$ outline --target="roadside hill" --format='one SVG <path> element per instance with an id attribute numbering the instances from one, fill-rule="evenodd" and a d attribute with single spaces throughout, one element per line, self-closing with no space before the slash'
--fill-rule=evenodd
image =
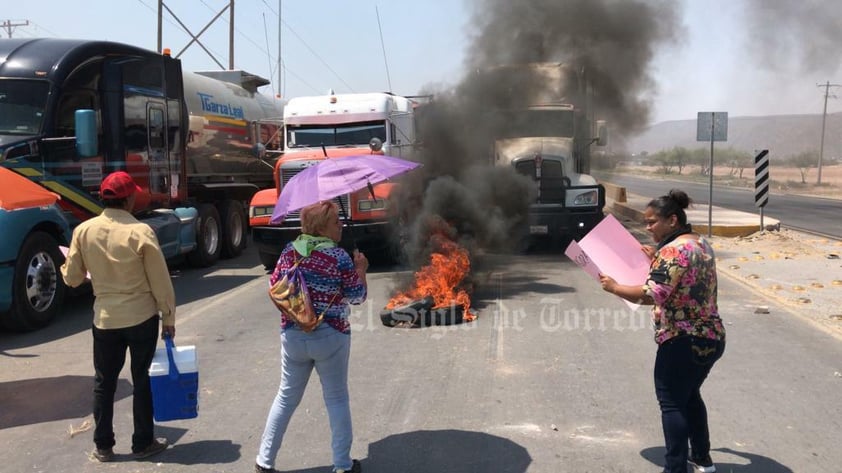
<path id="1" fill-rule="evenodd" d="M 747 117 L 728 117 L 728 141 L 714 144 L 718 148 L 731 147 L 751 153 L 759 149 L 769 149 L 771 160 L 785 159 L 794 154 L 811 151 L 818 152 L 820 146 L 822 115 L 790 115 Z M 630 153 L 639 154 L 644 151 L 650 154 L 677 146 L 691 149 L 705 147 L 709 147 L 709 142 L 696 142 L 697 127 L 696 119 L 661 122 L 650 127 L 638 136 L 628 140 Z M 828 158 L 842 158 L 842 113 L 827 114 L 824 148 L 824 156 Z"/>

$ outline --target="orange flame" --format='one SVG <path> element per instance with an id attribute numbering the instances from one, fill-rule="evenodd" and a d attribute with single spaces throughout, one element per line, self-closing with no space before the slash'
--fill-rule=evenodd
<path id="1" fill-rule="evenodd" d="M 385 308 L 390 309 L 430 296 L 434 298 L 434 309 L 454 305 L 463 307 L 463 321 L 470 321 L 476 318 L 470 311 L 470 295 L 464 290 L 458 286 L 470 271 L 470 260 L 467 250 L 441 234 L 436 234 L 431 237 L 431 241 L 436 249 L 432 254 L 430 263 L 415 273 L 413 287 L 392 297 Z"/>

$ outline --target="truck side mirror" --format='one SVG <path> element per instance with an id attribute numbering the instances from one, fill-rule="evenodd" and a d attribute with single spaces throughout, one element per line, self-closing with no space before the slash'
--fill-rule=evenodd
<path id="1" fill-rule="evenodd" d="M 264 159 L 266 156 L 266 146 L 263 144 L 258 142 L 253 145 L 251 151 L 254 158 L 260 159 Z"/>
<path id="2" fill-rule="evenodd" d="M 249 140 L 253 143 L 259 143 L 261 139 L 260 135 L 259 124 L 257 121 L 251 121 L 248 126 L 249 134 Z"/>
<path id="3" fill-rule="evenodd" d="M 597 120 L 597 146 L 606 146 L 608 143 L 608 128 L 606 120 Z"/>
<path id="4" fill-rule="evenodd" d="M 76 150 L 78 155 L 82 157 L 95 157 L 98 153 L 97 129 L 96 120 L 96 111 L 89 109 L 81 109 L 74 112 L 75 124 Z"/>

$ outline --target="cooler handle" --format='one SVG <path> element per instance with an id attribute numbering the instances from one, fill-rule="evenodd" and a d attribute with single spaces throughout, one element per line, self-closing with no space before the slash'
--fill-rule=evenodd
<path id="1" fill-rule="evenodd" d="M 174 360 L 173 350 L 174 348 L 174 343 L 171 336 L 165 336 L 164 339 L 166 346 L 169 368 L 169 372 L 168 374 L 170 379 L 175 380 L 179 377 L 179 373 Z"/>

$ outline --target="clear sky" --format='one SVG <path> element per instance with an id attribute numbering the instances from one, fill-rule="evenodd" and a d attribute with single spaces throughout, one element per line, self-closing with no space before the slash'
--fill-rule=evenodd
<path id="1" fill-rule="evenodd" d="M 698 111 L 728 111 L 730 116 L 822 113 L 823 91 L 815 85 L 827 81 L 842 84 L 842 76 L 835 50 L 829 48 L 807 65 L 807 49 L 799 45 L 816 36 L 829 41 L 815 41 L 816 46 L 832 45 L 836 30 L 842 31 L 839 9 L 834 0 L 684 0 L 679 41 L 660 46 L 651 71 L 655 81 L 652 122 L 695 118 Z M 440 86 L 457 83 L 463 74 L 465 56 L 470 40 L 473 2 L 460 0 L 282 0 L 281 54 L 284 62 L 280 88 L 285 98 L 326 93 L 331 88 L 338 92 L 389 91 L 406 95 L 416 94 L 431 83 Z M 129 43 L 150 49 L 156 49 L 157 0 L 1 0 L 0 23 L 29 21 L 29 25 L 14 28 L 13 37 L 50 37 L 102 39 Z M 278 0 L 236 0 L 235 67 L 272 79 L 274 89 L 264 88 L 265 93 L 278 92 Z M 166 5 L 196 34 L 229 3 L 225 0 L 169 0 Z M 228 12 L 200 37 L 223 65 L 228 66 Z M 165 13 L 163 41 L 176 55 L 190 39 L 172 16 Z M 220 68 L 195 44 L 180 55 L 185 69 L 194 71 Z M 828 112 L 842 111 L 842 100 L 829 100 Z M 388 76 L 378 25 L 378 9 L 389 72 Z M 798 26 L 796 11 L 804 11 L 804 25 Z M 816 27 L 816 18 L 826 19 Z"/>

